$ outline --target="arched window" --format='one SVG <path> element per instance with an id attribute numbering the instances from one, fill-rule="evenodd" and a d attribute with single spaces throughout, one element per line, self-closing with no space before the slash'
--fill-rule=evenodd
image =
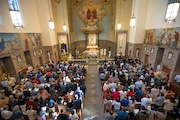
<path id="1" fill-rule="evenodd" d="M 22 15 L 20 11 L 20 5 L 18 0 L 8 0 L 9 5 L 10 17 L 11 15 L 12 22 L 15 28 L 23 28 L 24 25 L 23 24 Z"/>

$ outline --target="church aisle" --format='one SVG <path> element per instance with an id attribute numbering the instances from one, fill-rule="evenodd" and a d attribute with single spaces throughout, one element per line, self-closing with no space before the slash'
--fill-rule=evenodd
<path id="1" fill-rule="evenodd" d="M 82 113 L 82 120 L 104 120 L 104 110 L 102 100 L 102 96 L 100 83 L 99 78 L 97 64 L 96 65 L 94 64 L 89 64 L 88 66 L 86 79 L 85 83 L 87 88 L 86 91 L 86 95 L 84 100 L 84 104 L 83 108 L 84 106 Z"/>

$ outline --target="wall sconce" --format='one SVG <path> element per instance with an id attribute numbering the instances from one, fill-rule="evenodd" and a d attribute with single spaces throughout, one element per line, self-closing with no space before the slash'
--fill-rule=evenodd
<path id="1" fill-rule="evenodd" d="M 169 23 L 174 22 L 175 22 L 178 12 L 180 4 L 180 0 L 169 0 L 166 13 L 165 18 L 165 22 Z"/>
<path id="2" fill-rule="evenodd" d="M 135 0 L 133 0 L 133 14 L 130 20 L 130 27 L 133 28 L 135 27 L 136 17 L 134 15 L 134 10 L 135 4 Z"/>

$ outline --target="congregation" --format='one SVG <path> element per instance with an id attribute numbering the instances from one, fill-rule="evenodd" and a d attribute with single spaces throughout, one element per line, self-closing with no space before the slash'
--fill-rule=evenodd
<path id="1" fill-rule="evenodd" d="M 56 65 L 53 61 L 44 66 L 42 65 L 39 67 L 34 68 L 29 64 L 24 74 L 21 70 L 19 73 L 20 85 L 17 85 L 14 80 L 7 76 L 7 80 L 6 82 L 2 80 L 0 86 L 1 90 L 0 111 L 0 120 L 80 120 L 82 109 L 83 100 L 85 96 L 86 87 L 84 83 L 86 78 L 86 70 L 85 65 L 73 62 L 59 62 Z"/>
<path id="2" fill-rule="evenodd" d="M 136 59 L 135 60 L 122 57 L 118 57 L 113 61 L 109 61 L 105 60 L 101 66 L 100 64 L 99 71 L 99 77 L 101 81 L 104 107 L 105 116 L 105 120 L 176 120 L 180 119 L 180 113 L 179 115 L 180 107 L 180 97 L 176 96 L 174 92 L 170 90 L 169 85 L 170 80 L 169 75 L 165 76 L 162 76 L 161 71 L 154 71 L 150 63 L 149 65 L 145 65 L 140 61 Z"/>

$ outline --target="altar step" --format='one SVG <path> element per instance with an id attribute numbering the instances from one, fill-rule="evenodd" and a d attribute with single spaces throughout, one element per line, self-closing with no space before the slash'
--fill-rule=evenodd
<path id="1" fill-rule="evenodd" d="M 97 64 L 97 60 L 95 59 L 89 59 L 88 64 Z"/>

